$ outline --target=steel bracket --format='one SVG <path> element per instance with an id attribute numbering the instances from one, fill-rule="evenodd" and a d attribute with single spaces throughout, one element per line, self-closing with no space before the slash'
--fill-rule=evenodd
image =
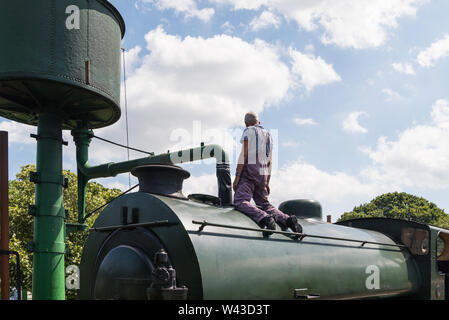
<path id="1" fill-rule="evenodd" d="M 67 236 L 71 233 L 76 232 L 80 232 L 85 230 L 89 227 L 85 224 L 70 223 L 66 223 L 66 236 Z"/>
<path id="2" fill-rule="evenodd" d="M 30 172 L 29 181 L 35 183 L 35 184 L 42 183 L 51 183 L 58 184 L 66 188 L 68 187 L 69 179 L 59 174 L 44 174 L 37 172 Z"/>
<path id="3" fill-rule="evenodd" d="M 39 212 L 39 209 L 37 205 L 33 204 L 31 205 L 29 205 L 28 212 L 28 214 L 35 217 L 40 216 L 59 217 L 64 219 L 68 218 L 68 215 L 69 211 L 63 207 L 60 207 L 58 210 L 57 214 L 43 214 Z"/>
<path id="4" fill-rule="evenodd" d="M 62 145 L 68 146 L 68 141 L 64 141 L 64 140 L 57 137 L 47 136 L 42 136 L 35 134 L 30 134 L 31 139 L 32 138 L 35 138 L 36 140 L 43 139 L 50 139 L 59 141 L 63 144 Z"/>

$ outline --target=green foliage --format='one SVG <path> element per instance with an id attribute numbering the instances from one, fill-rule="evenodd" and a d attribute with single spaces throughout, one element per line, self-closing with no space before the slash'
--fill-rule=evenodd
<path id="1" fill-rule="evenodd" d="M 427 224 L 449 229 L 449 215 L 439 208 L 434 204 L 423 198 L 402 192 L 402 193 L 395 192 L 393 193 L 388 193 L 377 197 L 370 202 L 356 207 L 350 212 L 345 212 L 338 221 L 341 221 L 358 218 L 363 218 L 382 217 L 408 220 L 409 219 L 416 222 Z"/>
<path id="2" fill-rule="evenodd" d="M 33 241 L 33 224 L 34 218 L 28 214 L 28 208 L 30 204 L 34 204 L 34 200 L 35 184 L 29 181 L 29 175 L 31 171 L 36 171 L 35 165 L 27 165 L 22 167 L 20 172 L 16 175 L 16 179 L 9 182 L 9 190 L 10 250 L 18 251 L 20 255 L 23 278 L 22 277 L 23 290 L 31 291 L 32 285 L 32 270 L 33 254 L 26 250 L 26 244 Z M 103 187 L 100 183 L 89 182 L 87 186 L 86 203 L 86 212 L 90 212 L 100 206 L 118 196 L 122 192 L 117 189 L 110 189 Z M 69 184 L 68 188 L 64 189 L 64 207 L 69 213 L 66 222 L 77 223 L 78 218 L 77 199 L 77 178 L 76 174 L 67 170 L 63 170 L 63 176 L 69 178 Z M 76 232 L 69 234 L 66 240 L 68 247 L 68 252 L 65 256 L 65 266 L 72 265 L 80 265 L 81 256 L 83 245 L 88 234 L 88 230 L 80 232 Z M 16 273 L 15 258 L 11 258 L 10 267 L 12 276 L 11 282 L 12 286 L 16 277 Z M 67 299 L 75 299 L 77 292 L 73 290 L 66 290 Z M 93 215 L 87 219 L 86 223 L 89 229 L 93 225 L 96 215 Z"/>

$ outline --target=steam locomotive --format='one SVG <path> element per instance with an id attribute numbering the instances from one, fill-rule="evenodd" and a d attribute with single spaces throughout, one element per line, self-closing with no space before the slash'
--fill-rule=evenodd
<path id="1" fill-rule="evenodd" d="M 249 299 L 373 299 L 378 298 L 401 299 L 448 299 L 449 231 L 411 221 L 380 218 L 350 220 L 334 224 L 323 222 L 320 203 L 310 200 L 292 200 L 283 202 L 278 208 L 285 213 L 297 216 L 304 232 L 300 234 L 281 230 L 279 226 L 268 238 L 253 220 L 235 209 L 229 201 L 230 185 L 219 185 L 219 197 L 200 194 L 185 196 L 182 191 L 182 182 L 191 175 L 179 166 L 154 164 L 137 167 L 131 173 L 139 178 L 140 191 L 123 195 L 112 202 L 102 211 L 89 233 L 82 255 L 80 298 L 85 299 L 201 299 L 216 300 Z"/>
<path id="2" fill-rule="evenodd" d="M 37 133 L 31 136 L 37 140 L 36 172 L 30 178 L 36 185 L 35 205 L 30 206 L 30 214 L 34 215 L 33 260 L 33 300 L 65 299 L 64 274 L 65 235 L 84 229 L 86 185 L 90 179 L 113 176 L 130 171 L 139 179 L 140 190 L 117 198 L 104 208 L 90 231 L 83 250 L 80 268 L 80 299 L 360 299 L 373 298 L 448 299 L 449 231 L 410 221 L 386 219 L 359 219 L 333 224 L 323 222 L 320 203 L 309 200 L 291 200 L 280 204 L 280 211 L 297 217 L 304 230 L 301 234 L 276 229 L 267 238 L 257 224 L 232 206 L 229 164 L 218 147 L 205 147 L 122 162 L 90 166 L 88 162 L 88 149 L 92 136 L 89 130 L 109 126 L 120 119 L 120 75 L 121 41 L 125 34 L 125 23 L 117 9 L 107 0 L 36 0 L 0 1 L 0 33 L 8 48 L 0 52 L 1 60 L 7 62 L 0 65 L 0 116 L 37 127 Z M 62 138 L 62 130 L 72 130 L 77 150 L 78 184 L 78 224 L 65 223 L 65 210 L 62 205 L 63 189 L 67 184 L 62 174 L 62 146 L 68 144 Z M 190 173 L 173 164 L 204 159 L 204 149 L 210 149 L 206 156 L 217 158 L 218 197 L 200 194 L 184 195 L 181 186 Z M 70 27 L 71 19 L 80 20 L 79 28 Z"/>

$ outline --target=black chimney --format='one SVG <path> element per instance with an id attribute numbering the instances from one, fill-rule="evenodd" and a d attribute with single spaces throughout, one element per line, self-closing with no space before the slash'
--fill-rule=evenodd
<path id="1" fill-rule="evenodd" d="M 134 168 L 131 173 L 139 179 L 139 191 L 166 196 L 175 197 L 185 199 L 187 199 L 182 192 L 183 181 L 190 177 L 190 173 L 178 166 L 162 164 L 153 164 L 149 165 L 146 165 Z"/>

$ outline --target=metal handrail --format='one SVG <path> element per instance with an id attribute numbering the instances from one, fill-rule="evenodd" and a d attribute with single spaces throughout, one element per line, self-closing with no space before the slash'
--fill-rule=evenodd
<path id="1" fill-rule="evenodd" d="M 353 239 L 333 237 L 307 234 L 303 233 L 299 233 L 284 231 L 280 231 L 267 229 L 253 228 L 228 225 L 212 223 L 205 221 L 197 221 L 193 220 L 192 223 L 200 225 L 198 232 L 201 232 L 206 226 L 210 226 L 226 228 L 242 230 L 261 232 L 268 232 L 278 234 L 282 234 L 292 236 L 298 236 L 300 241 L 306 237 L 312 238 L 316 238 L 334 240 L 353 242 L 360 242 L 362 248 L 366 244 L 371 244 L 387 246 L 392 246 L 402 248 L 406 248 L 406 245 L 396 244 L 384 243 L 369 241 Z"/>
<path id="2" fill-rule="evenodd" d="M 18 300 L 22 300 L 22 287 L 21 285 L 22 281 L 22 277 L 20 263 L 20 256 L 18 252 L 16 251 L 14 251 L 0 250 L 0 255 L 10 255 L 12 254 L 16 256 L 17 276 L 17 286 Z"/>
<path id="3" fill-rule="evenodd" d="M 112 231 L 118 229 L 125 229 L 141 227 L 152 227 L 165 226 L 177 224 L 176 222 L 170 222 L 167 220 L 164 220 L 160 221 L 156 221 L 141 223 L 127 224 L 111 226 L 94 228 L 89 229 L 89 231 L 103 232 Z"/>

